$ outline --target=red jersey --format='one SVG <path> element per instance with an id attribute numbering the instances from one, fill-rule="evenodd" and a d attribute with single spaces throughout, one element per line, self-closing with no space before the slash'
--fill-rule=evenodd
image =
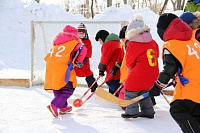
<path id="1" fill-rule="evenodd" d="M 115 76 L 111 76 L 110 73 L 114 66 L 116 62 L 122 63 L 123 55 L 123 50 L 120 46 L 120 41 L 106 41 L 108 42 L 104 43 L 101 49 L 102 56 L 101 57 L 100 63 L 104 65 L 106 65 L 106 70 L 105 70 L 107 74 L 106 75 L 106 80 L 105 78 L 106 82 L 107 82 L 111 80 L 120 80 L 120 71 L 117 71 L 116 75 Z"/>
<path id="2" fill-rule="evenodd" d="M 90 68 L 90 59 L 89 58 L 91 58 L 92 54 L 92 48 L 91 41 L 88 39 L 82 41 L 87 49 L 87 53 L 86 57 L 88 57 L 88 60 L 87 60 L 81 68 L 77 68 L 77 67 L 74 68 L 77 76 L 80 77 L 85 77 L 89 76 L 93 73 Z"/>
<path id="3" fill-rule="evenodd" d="M 153 40 L 147 43 L 143 43 L 131 41 L 128 44 L 126 55 L 126 64 L 128 68 L 130 71 L 125 82 L 125 86 L 124 89 L 130 91 L 135 91 L 146 90 L 148 91 L 152 85 L 153 85 L 156 80 L 159 73 L 158 63 L 159 51 L 157 43 Z"/>

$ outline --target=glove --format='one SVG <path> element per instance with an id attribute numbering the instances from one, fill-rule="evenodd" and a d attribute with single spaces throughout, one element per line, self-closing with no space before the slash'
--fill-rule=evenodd
<path id="1" fill-rule="evenodd" d="M 151 88 L 150 87 L 149 94 L 150 97 L 156 96 L 159 96 L 160 94 L 161 89 L 165 87 L 166 85 L 162 83 L 157 80 Z"/>
<path id="2" fill-rule="evenodd" d="M 83 62 L 81 63 L 77 63 L 76 66 L 77 68 L 81 68 L 84 64 Z"/>
<path id="3" fill-rule="evenodd" d="M 103 77 L 105 75 L 104 72 L 104 71 L 99 70 L 99 76 Z"/>
<path id="4" fill-rule="evenodd" d="M 112 70 L 111 71 L 110 75 L 111 75 L 115 76 L 117 72 L 117 70 L 121 67 L 121 63 L 116 62 Z"/>
<path id="5" fill-rule="evenodd" d="M 151 97 L 155 96 L 159 96 L 160 94 L 161 89 L 154 85 L 150 88 L 149 93 L 150 98 Z"/>

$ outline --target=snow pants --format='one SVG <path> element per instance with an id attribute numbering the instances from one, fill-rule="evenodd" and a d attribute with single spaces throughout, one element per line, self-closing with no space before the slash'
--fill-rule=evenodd
<path id="1" fill-rule="evenodd" d="M 73 93 L 75 89 L 73 88 L 72 83 L 73 82 L 68 82 L 70 83 L 67 83 L 64 87 L 59 90 L 55 90 L 53 91 L 54 95 L 54 98 L 51 103 L 55 105 L 56 106 L 61 109 L 62 108 L 64 108 L 68 105 L 67 100 Z"/>
<path id="2" fill-rule="evenodd" d="M 87 83 L 88 87 L 89 87 L 94 83 L 96 79 L 94 78 L 93 74 L 91 75 L 86 77 L 85 79 Z M 96 82 L 91 89 L 91 92 L 94 92 L 98 86 L 98 84 Z"/>
<path id="3" fill-rule="evenodd" d="M 109 93 L 114 94 L 115 92 L 119 87 L 121 85 L 120 80 L 112 80 L 105 83 L 108 85 L 109 89 Z M 115 96 L 118 97 L 119 96 L 119 92 L 120 92 L 119 90 Z"/>
<path id="4" fill-rule="evenodd" d="M 147 115 L 154 115 L 155 113 L 153 106 L 153 104 L 150 97 L 146 97 L 148 98 L 145 98 L 139 101 L 129 105 L 126 108 L 125 113 L 131 115 L 135 115 L 139 113 L 139 106 L 140 104 L 141 112 L 142 114 Z M 130 100 L 147 92 L 148 91 L 142 90 L 138 92 L 136 92 L 124 90 L 125 100 Z"/>
<path id="5" fill-rule="evenodd" d="M 196 103 L 190 100 L 186 100 L 186 99 L 184 100 L 176 100 L 170 104 L 170 113 L 173 118 L 177 123 L 180 127 L 183 132 L 186 133 L 200 133 L 200 104 L 198 103 Z"/>

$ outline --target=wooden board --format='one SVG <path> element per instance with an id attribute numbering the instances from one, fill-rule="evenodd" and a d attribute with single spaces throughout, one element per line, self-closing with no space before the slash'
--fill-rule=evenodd
<path id="1" fill-rule="evenodd" d="M 30 87 L 30 80 L 28 79 L 0 79 L 0 86 L 14 86 L 27 87 L 27 88 Z"/>
<path id="2" fill-rule="evenodd" d="M 164 94 L 166 95 L 173 96 L 174 90 L 165 90 L 163 89 Z"/>

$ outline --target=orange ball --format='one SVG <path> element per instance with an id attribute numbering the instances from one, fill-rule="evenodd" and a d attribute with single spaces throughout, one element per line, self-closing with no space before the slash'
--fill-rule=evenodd
<path id="1" fill-rule="evenodd" d="M 80 99 L 75 99 L 73 103 L 74 106 L 77 107 L 77 108 L 82 106 L 82 100 Z"/>

